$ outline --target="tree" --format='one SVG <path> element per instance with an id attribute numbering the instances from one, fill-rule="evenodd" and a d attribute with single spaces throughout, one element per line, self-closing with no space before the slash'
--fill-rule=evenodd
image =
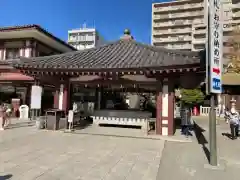
<path id="1" fill-rule="evenodd" d="M 182 102 L 187 105 L 193 107 L 194 105 L 198 105 L 204 102 L 205 95 L 204 94 L 201 90 L 202 89 L 195 88 L 197 89 L 181 89 L 181 102 Z"/>

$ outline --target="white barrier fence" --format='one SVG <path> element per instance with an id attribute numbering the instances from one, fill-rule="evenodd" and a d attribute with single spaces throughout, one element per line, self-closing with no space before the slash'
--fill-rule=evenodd
<path id="1" fill-rule="evenodd" d="M 208 116 L 210 112 L 210 107 L 206 107 L 200 106 L 200 116 Z"/>
<path id="2" fill-rule="evenodd" d="M 199 115 L 202 116 L 209 116 L 210 111 L 210 107 L 206 107 L 200 106 L 200 110 Z M 174 115 L 175 119 L 176 117 L 180 117 L 180 107 L 175 107 Z M 224 113 L 226 113 L 224 111 L 219 114 L 219 109 L 220 108 L 216 107 L 216 115 L 222 117 L 224 117 Z M 239 111 L 240 113 L 240 110 Z"/>
<path id="3" fill-rule="evenodd" d="M 208 116 L 210 112 L 210 107 L 206 107 L 200 106 L 200 116 Z M 219 115 L 219 108 L 216 107 L 216 112 L 217 116 L 218 116 L 224 116 L 224 112 L 220 112 L 222 113 Z"/>

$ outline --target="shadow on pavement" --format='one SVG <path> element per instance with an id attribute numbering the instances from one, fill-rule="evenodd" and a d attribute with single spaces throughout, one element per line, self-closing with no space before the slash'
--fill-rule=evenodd
<path id="1" fill-rule="evenodd" d="M 35 123 L 30 121 L 31 122 L 25 122 L 19 123 L 11 124 L 4 128 L 7 129 L 14 129 L 24 127 L 30 127 L 35 125 Z"/>
<path id="2" fill-rule="evenodd" d="M 79 121 L 75 123 L 74 128 L 75 130 L 79 130 L 84 129 L 92 125 L 93 121 L 92 122 L 92 118 L 88 117 L 90 118 L 87 118 L 83 120 L 79 120 Z"/>
<path id="3" fill-rule="evenodd" d="M 0 180 L 7 180 L 13 177 L 12 176 L 11 174 L 7 174 L 9 175 L 0 176 Z"/>
<path id="4" fill-rule="evenodd" d="M 194 124 L 194 131 L 196 138 L 198 142 L 198 144 L 202 145 L 202 148 L 205 154 L 208 161 L 209 163 L 210 161 L 210 154 L 209 150 L 206 146 L 207 143 L 208 145 L 208 142 L 205 137 L 203 133 L 204 131 L 205 133 L 205 130 L 197 124 L 196 123 L 195 121 Z"/>
<path id="5" fill-rule="evenodd" d="M 230 133 L 222 133 L 222 136 L 225 136 L 229 138 L 230 139 L 232 139 L 232 137 Z"/>

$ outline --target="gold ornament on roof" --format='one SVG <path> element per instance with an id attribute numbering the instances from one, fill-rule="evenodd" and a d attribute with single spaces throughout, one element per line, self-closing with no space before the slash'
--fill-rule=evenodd
<path id="1" fill-rule="evenodd" d="M 239 73 L 240 75 L 240 28 L 238 27 L 236 28 L 235 28 L 231 35 L 231 38 L 228 40 L 227 45 L 228 46 L 230 51 L 229 54 L 229 62 L 225 70 L 225 73 Z"/>

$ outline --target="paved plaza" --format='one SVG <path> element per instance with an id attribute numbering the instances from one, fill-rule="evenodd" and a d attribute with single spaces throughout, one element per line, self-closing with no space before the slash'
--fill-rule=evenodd
<path id="1" fill-rule="evenodd" d="M 155 180 L 157 175 L 162 152 L 164 145 L 164 140 L 135 139 L 131 138 L 121 138 L 109 136 L 98 136 L 79 134 L 72 134 L 60 132 L 44 131 L 45 130 L 39 131 L 32 127 L 20 127 L 16 126 L 16 128 L 8 129 L 4 131 L 0 132 L 0 176 L 12 175 L 11 179 L 22 180 L 30 180 L 34 179 L 41 180 L 53 180 L 57 179 L 70 180 L 102 180 L 130 180 L 134 179 L 143 180 Z"/>
<path id="2" fill-rule="evenodd" d="M 221 120 L 217 126 L 217 135 L 218 157 L 219 166 L 213 167 L 209 166 L 208 157 L 209 159 L 209 143 L 208 118 L 204 117 L 199 119 L 194 119 L 198 125 L 202 129 L 199 131 L 193 132 L 192 143 L 166 142 L 164 148 L 158 174 L 161 180 L 202 180 L 224 180 L 228 179 L 235 180 L 239 180 L 240 176 L 240 139 L 234 141 L 230 139 L 226 136 L 221 135 L 230 132 L 229 125 L 222 121 Z"/>
<path id="3" fill-rule="evenodd" d="M 195 131 L 190 139 L 185 142 L 181 140 L 174 141 L 174 137 L 167 139 L 151 139 L 141 138 L 138 131 L 131 129 L 111 129 L 100 127 L 99 131 L 93 128 L 80 130 L 76 133 L 52 132 L 54 131 L 37 130 L 32 126 L 27 126 L 29 123 L 20 123 L 4 131 L 0 131 L 0 180 L 12 179 L 15 180 L 55 180 L 59 179 L 68 180 L 158 180 L 211 180 L 215 179 L 222 180 L 228 179 L 235 180 L 239 180 L 240 162 L 240 140 L 232 141 L 227 136 L 223 136 L 222 133 L 229 133 L 229 127 L 222 121 L 217 127 L 218 153 L 219 165 L 217 168 L 213 168 L 208 165 L 208 149 L 209 145 L 208 138 L 208 120 L 204 118 L 196 121 L 198 125 L 203 129 L 199 132 Z M 130 138 L 131 131 L 135 138 Z M 125 137 L 119 135 L 125 133 Z"/>

